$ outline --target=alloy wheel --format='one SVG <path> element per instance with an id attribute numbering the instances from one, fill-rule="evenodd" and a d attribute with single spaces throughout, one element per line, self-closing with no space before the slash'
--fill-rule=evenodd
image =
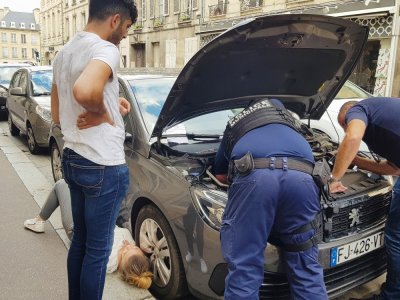
<path id="1" fill-rule="evenodd" d="M 171 256 L 169 246 L 165 236 L 161 228 L 157 222 L 152 219 L 148 218 L 142 222 L 140 229 L 140 245 L 142 249 L 146 252 L 150 254 L 150 259 L 153 265 L 154 281 L 155 284 L 161 287 L 165 287 L 169 283 L 171 276 Z"/>

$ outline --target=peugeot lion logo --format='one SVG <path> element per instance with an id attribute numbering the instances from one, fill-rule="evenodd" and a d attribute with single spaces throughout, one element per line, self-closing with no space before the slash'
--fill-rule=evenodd
<path id="1" fill-rule="evenodd" d="M 359 224 L 360 222 L 359 208 L 353 208 L 349 214 L 349 220 L 353 221 L 351 222 L 350 227 L 354 227 L 352 226 Z"/>

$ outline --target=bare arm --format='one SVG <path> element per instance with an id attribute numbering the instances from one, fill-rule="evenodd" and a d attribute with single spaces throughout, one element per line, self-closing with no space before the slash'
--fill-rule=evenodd
<path id="1" fill-rule="evenodd" d="M 340 146 L 335 160 L 335 164 L 332 172 L 332 176 L 338 180 L 342 178 L 350 164 L 351 164 L 359 149 L 366 127 L 364 122 L 355 118 L 354 120 L 350 121 L 346 130 L 346 134 Z"/>
<path id="2" fill-rule="evenodd" d="M 399 168 L 393 164 L 386 160 L 384 160 L 380 162 L 379 163 L 374 160 L 369 159 L 356 156 L 353 161 L 353 163 L 359 167 L 361 169 L 367 170 L 381 175 L 400 175 L 400 168 Z"/>
<path id="3" fill-rule="evenodd" d="M 112 70 L 109 65 L 104 62 L 100 60 L 92 60 L 85 68 L 75 83 L 73 89 L 73 94 L 77 102 L 84 107 L 87 111 L 99 114 L 104 114 L 108 112 L 104 104 L 103 100 L 103 96 L 104 88 L 108 80 L 112 75 Z"/>
<path id="4" fill-rule="evenodd" d="M 362 138 L 365 132 L 366 126 L 364 122 L 357 119 L 353 119 L 348 125 L 346 129 L 346 134 L 340 146 L 335 160 L 335 164 L 332 173 L 332 177 L 338 181 L 330 184 L 330 191 L 333 193 L 346 191 L 346 187 L 343 186 L 339 180 L 341 179 L 352 162 L 358 151 L 361 143 Z"/>
<path id="5" fill-rule="evenodd" d="M 59 101 L 58 94 L 57 85 L 53 83 L 52 85 L 51 94 L 51 114 L 53 122 L 57 124 L 60 124 L 59 115 Z"/>

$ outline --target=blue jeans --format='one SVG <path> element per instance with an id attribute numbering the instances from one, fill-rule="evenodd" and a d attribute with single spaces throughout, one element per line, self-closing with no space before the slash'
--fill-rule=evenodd
<path id="1" fill-rule="evenodd" d="M 385 230 L 385 245 L 388 258 L 386 284 L 385 284 L 381 294 L 381 298 L 387 300 L 400 300 L 400 179 L 398 179 L 393 188 L 393 195 Z"/>
<path id="2" fill-rule="evenodd" d="M 284 244 L 297 245 L 306 241 L 315 234 L 314 228 L 304 233 L 291 234 L 302 226 L 312 221 L 320 210 L 319 192 L 311 176 L 302 172 L 290 170 L 286 171 L 280 170 L 258 169 L 253 171 L 247 176 L 236 176 L 228 192 L 228 201 L 224 212 L 221 229 L 221 245 L 224 258 L 228 265 L 229 273 L 225 280 L 225 287 L 224 300 L 259 300 L 259 290 L 264 278 L 264 252 L 270 234 L 278 238 Z M 315 246 L 307 250 L 295 252 L 282 251 L 282 259 L 290 286 L 292 298 L 298 300 L 328 300 L 323 275 L 323 270 L 318 261 L 318 248 Z"/>
<path id="3" fill-rule="evenodd" d="M 126 194 L 129 182 L 129 174 L 127 165 L 109 166 L 98 165 L 79 155 L 67 147 L 63 152 L 62 164 L 65 179 L 70 188 L 72 212 L 74 227 L 74 233 L 67 259 L 69 299 L 73 300 L 80 299 L 84 300 L 101 299 L 103 292 L 107 265 L 113 242 L 114 229 L 121 203 Z"/>

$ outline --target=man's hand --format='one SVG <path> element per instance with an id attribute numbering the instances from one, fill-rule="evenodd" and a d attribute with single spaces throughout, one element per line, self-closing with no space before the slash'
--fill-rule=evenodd
<path id="1" fill-rule="evenodd" d="M 340 182 L 342 181 L 336 181 L 329 184 L 329 192 L 332 193 L 336 193 L 343 192 L 348 189 L 344 185 Z"/>
<path id="2" fill-rule="evenodd" d="M 86 111 L 78 116 L 77 123 L 77 127 L 80 129 L 85 129 L 100 125 L 100 124 L 104 123 L 108 123 L 113 126 L 114 126 L 114 122 L 107 111 L 103 114 L 92 112 Z"/>
<path id="3" fill-rule="evenodd" d="M 129 113 L 131 109 L 131 106 L 128 100 L 122 97 L 119 97 L 119 109 L 120 113 L 122 116 L 123 117 L 127 115 L 127 113 Z"/>

